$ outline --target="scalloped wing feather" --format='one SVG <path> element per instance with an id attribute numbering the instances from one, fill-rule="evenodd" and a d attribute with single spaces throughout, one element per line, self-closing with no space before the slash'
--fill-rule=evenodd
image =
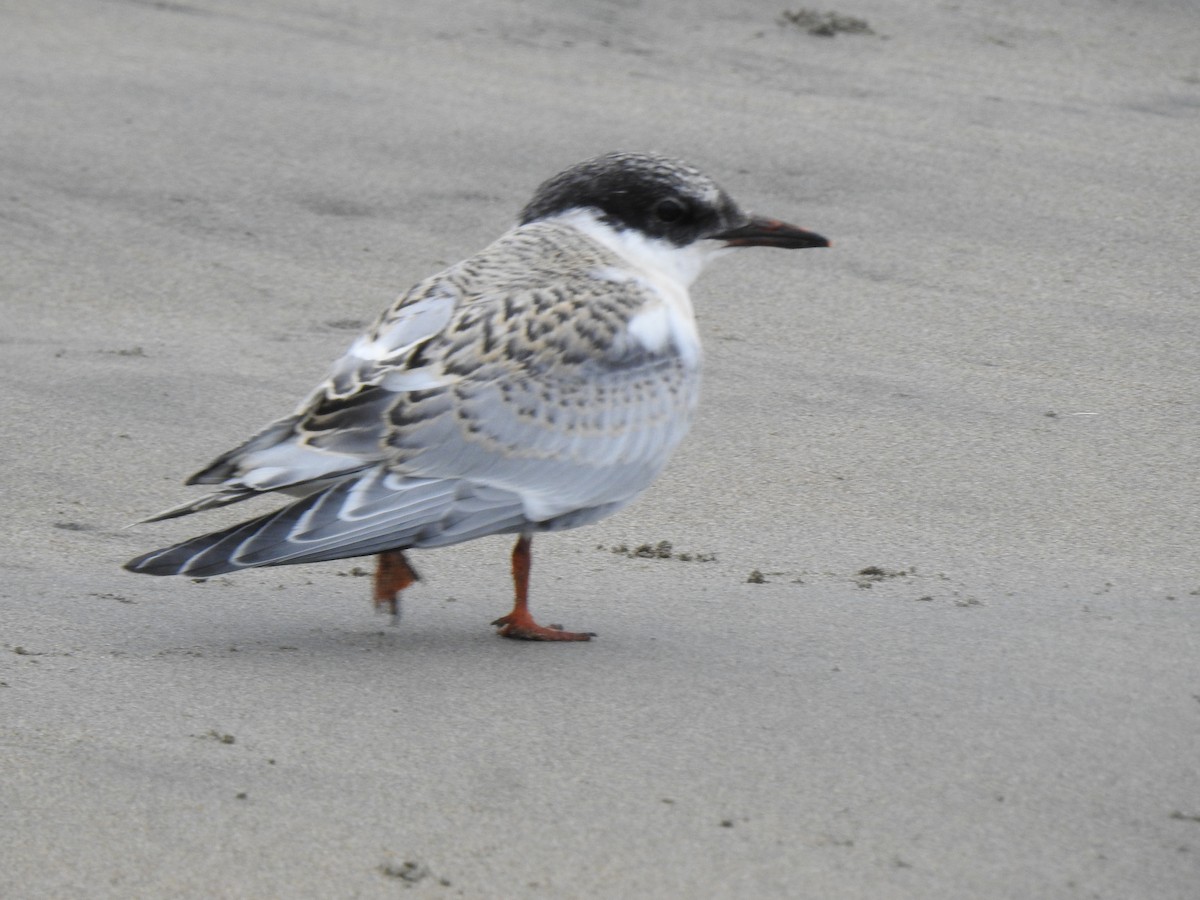
<path id="1" fill-rule="evenodd" d="M 660 471 L 688 428 L 698 393 L 699 347 L 688 305 L 682 313 L 651 279 L 613 276 L 625 262 L 612 252 L 569 226 L 544 221 L 513 230 L 483 252 L 413 287 L 334 364 L 330 375 L 291 417 L 278 421 L 195 476 L 192 482 L 224 484 L 215 498 L 276 490 L 297 493 L 319 491 L 312 503 L 342 490 L 338 482 L 379 464 L 403 477 L 463 481 L 518 497 L 528 522 L 566 521 L 577 511 L 619 508 L 642 492 Z M 475 527 L 464 527 L 462 535 L 477 536 Z"/>

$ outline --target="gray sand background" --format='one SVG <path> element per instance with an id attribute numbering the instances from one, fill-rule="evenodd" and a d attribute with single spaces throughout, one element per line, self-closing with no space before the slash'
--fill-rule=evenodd
<path id="1" fill-rule="evenodd" d="M 1200 13 L 1190 0 L 937 3 L 860 0 L 836 10 L 865 19 L 875 33 L 821 37 L 776 21 L 784 5 L 752 2 L 291 2 L 15 0 L 0 7 L 0 273 L 3 532 L 0 565 L 0 897 L 1194 898 L 1200 895 L 1200 220 Z M 577 160 L 615 148 L 663 150 L 701 164 L 747 206 L 828 234 L 832 251 L 748 251 L 716 263 L 693 291 L 708 356 L 702 416 L 668 472 L 643 500 L 610 521 L 535 542 L 533 605 L 541 619 L 600 634 L 591 645 L 532 645 L 496 639 L 487 623 L 510 604 L 506 538 L 416 556 L 426 582 L 411 592 L 398 630 L 369 610 L 368 560 L 253 572 L 203 582 L 133 576 L 118 568 L 129 556 L 248 514 L 248 508 L 132 530 L 126 524 L 190 496 L 181 479 L 296 403 L 360 329 L 402 289 L 500 235 L 541 180 Z M 675 556 L 651 560 L 611 551 L 663 541 Z"/>

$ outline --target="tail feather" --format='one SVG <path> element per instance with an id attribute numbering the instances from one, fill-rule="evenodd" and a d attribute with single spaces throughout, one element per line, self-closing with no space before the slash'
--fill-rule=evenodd
<path id="1" fill-rule="evenodd" d="M 238 489 L 234 488 L 221 491 L 178 505 L 141 520 L 134 524 L 147 524 L 179 517 L 206 510 L 218 508 L 238 502 L 261 493 L 251 489 Z"/>
<path id="2" fill-rule="evenodd" d="M 314 562 L 371 554 L 388 550 L 447 545 L 487 534 L 518 531 L 529 525 L 517 494 L 466 482 L 395 476 L 378 467 L 354 480 L 342 482 L 263 516 L 136 557 L 125 565 L 125 569 L 143 574 L 206 577 L 245 568 Z"/>
<path id="3" fill-rule="evenodd" d="M 251 453 L 278 445 L 294 433 L 295 426 L 299 419 L 299 415 L 292 415 L 272 423 L 257 434 L 237 447 L 224 453 L 203 469 L 195 473 L 187 480 L 186 484 L 218 484 L 234 478 L 238 475 L 242 458 Z"/>

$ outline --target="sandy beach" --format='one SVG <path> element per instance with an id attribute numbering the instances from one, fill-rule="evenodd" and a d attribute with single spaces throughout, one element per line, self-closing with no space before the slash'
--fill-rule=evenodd
<path id="1" fill-rule="evenodd" d="M 0 9 L 0 275 L 3 529 L 0 558 L 0 893 L 7 898 L 829 898 L 1193 900 L 1200 883 L 1200 16 L 1187 0 L 942 3 L 859 1 L 814 20 L 750 0 L 689 3 L 418 2 L 15 0 Z M 607 521 L 535 541 L 532 606 L 541 619 L 599 635 L 589 645 L 532 644 L 498 639 L 488 623 L 509 608 L 508 538 L 413 554 L 424 581 L 408 593 L 399 628 L 370 608 L 370 559 L 251 571 L 204 581 L 139 577 L 120 568 L 129 557 L 258 512 L 239 507 L 151 526 L 127 525 L 192 496 L 183 479 L 298 403 L 357 334 L 401 291 L 501 235 L 543 178 L 611 149 L 660 151 L 694 161 L 746 206 L 830 236 L 829 251 L 745 251 L 714 263 L 693 289 L 707 366 L 698 422 L 665 474 L 640 501 Z"/>

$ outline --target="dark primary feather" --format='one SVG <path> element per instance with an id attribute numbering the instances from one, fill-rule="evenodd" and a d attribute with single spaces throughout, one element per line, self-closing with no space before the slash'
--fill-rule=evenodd
<path id="1" fill-rule="evenodd" d="M 484 486 L 446 480 L 401 478 L 376 469 L 354 480 L 341 482 L 325 491 L 307 496 L 281 509 L 218 532 L 203 535 L 131 560 L 125 567 L 138 573 L 162 575 L 181 574 L 206 577 L 245 568 L 321 561 L 376 553 L 398 547 L 428 547 L 463 541 L 482 535 L 520 530 L 525 522 L 519 497 Z"/>

